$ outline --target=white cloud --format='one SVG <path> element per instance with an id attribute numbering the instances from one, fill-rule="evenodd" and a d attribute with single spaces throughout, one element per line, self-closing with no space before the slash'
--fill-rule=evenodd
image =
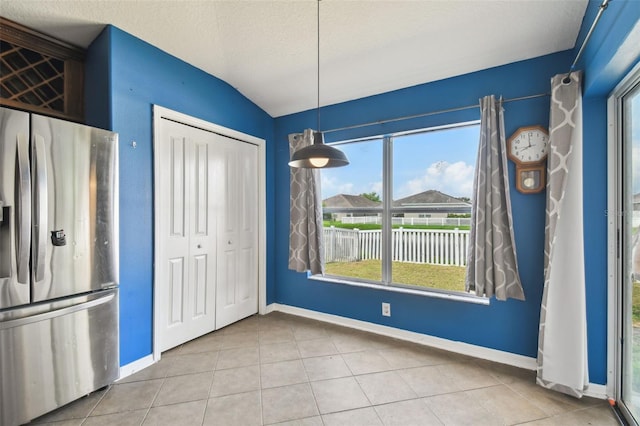
<path id="1" fill-rule="evenodd" d="M 342 182 L 338 178 L 331 176 L 327 173 L 321 173 L 321 190 L 323 199 L 335 195 L 340 194 L 357 195 L 362 193 L 375 192 L 381 195 L 382 193 L 382 182 L 380 181 L 366 183 Z"/>
<path id="2" fill-rule="evenodd" d="M 417 176 L 400 185 L 398 193 L 393 195 L 395 199 L 401 198 L 428 190 L 437 190 L 448 195 L 456 197 L 471 197 L 473 186 L 473 182 L 474 166 L 461 161 L 453 163 L 449 163 L 445 161 L 439 161 L 430 165 L 420 176 Z"/>
<path id="3" fill-rule="evenodd" d="M 339 194 L 353 194 L 354 188 L 354 184 L 350 182 L 341 182 L 337 179 L 333 177 L 328 176 L 324 172 L 321 175 L 321 189 L 323 198 L 328 198 L 323 194 L 332 194 L 328 196 Z"/>
<path id="4" fill-rule="evenodd" d="M 369 192 L 373 191 L 380 195 L 382 195 L 382 191 L 383 187 L 382 181 L 377 181 L 379 182 L 373 182 L 370 187 L 370 191 Z"/>

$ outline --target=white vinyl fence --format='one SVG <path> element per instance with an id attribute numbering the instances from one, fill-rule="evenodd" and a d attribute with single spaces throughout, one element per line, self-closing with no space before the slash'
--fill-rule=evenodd
<path id="1" fill-rule="evenodd" d="M 410 229 L 398 228 L 392 230 L 392 260 L 401 262 L 422 263 L 438 265 L 466 266 L 468 240 L 470 231 L 466 230 Z M 323 228 L 325 262 L 352 262 L 356 261 L 381 258 L 381 230 L 366 230 L 334 228 L 336 227 Z"/>
<path id="2" fill-rule="evenodd" d="M 471 226 L 470 218 L 429 218 L 407 217 L 392 217 L 392 225 L 438 225 L 442 226 L 446 225 L 453 226 Z M 346 224 L 381 224 L 382 220 L 381 216 L 359 216 L 355 217 L 344 217 L 340 218 L 340 222 Z"/>

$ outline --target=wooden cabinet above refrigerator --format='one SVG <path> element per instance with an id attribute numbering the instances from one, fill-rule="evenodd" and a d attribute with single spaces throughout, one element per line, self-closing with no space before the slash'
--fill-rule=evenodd
<path id="1" fill-rule="evenodd" d="M 0 16 L 0 105 L 15 108 L 79 122 L 84 121 L 84 103 L 83 99 L 84 83 L 84 66 L 85 50 L 37 32 Z"/>

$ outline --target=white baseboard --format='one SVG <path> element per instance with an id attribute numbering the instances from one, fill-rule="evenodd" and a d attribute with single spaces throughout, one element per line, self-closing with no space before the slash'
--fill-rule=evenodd
<path id="1" fill-rule="evenodd" d="M 524 356 L 470 344 L 427 335 L 419 333 L 353 319 L 281 304 L 270 304 L 267 308 L 268 312 L 277 311 L 335 324 L 394 338 L 469 356 L 475 357 L 530 370 L 536 370 L 536 359 Z"/>
<path id="2" fill-rule="evenodd" d="M 423 334 L 349 318 L 276 303 L 272 303 L 266 306 L 265 312 L 268 313 L 276 311 L 348 327 L 377 334 L 448 351 L 529 370 L 536 370 L 537 366 L 536 358 L 520 355 L 498 350 Z M 606 386 L 598 384 L 590 384 L 585 394 L 591 397 L 602 399 L 607 399 Z"/>
<path id="3" fill-rule="evenodd" d="M 123 366 L 120 367 L 120 376 L 118 381 L 135 373 L 145 368 L 150 366 L 155 363 L 154 358 L 152 354 Z"/>
<path id="4" fill-rule="evenodd" d="M 264 308 L 264 314 L 268 314 L 277 310 L 279 310 L 275 308 L 285 305 L 281 305 L 276 303 L 272 303 L 268 305 Z"/>

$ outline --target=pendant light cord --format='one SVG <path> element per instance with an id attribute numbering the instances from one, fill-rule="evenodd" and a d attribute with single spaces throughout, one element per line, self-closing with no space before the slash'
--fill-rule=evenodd
<path id="1" fill-rule="evenodd" d="M 320 0 L 317 0 L 317 131 L 320 132 L 320 71 Z"/>

